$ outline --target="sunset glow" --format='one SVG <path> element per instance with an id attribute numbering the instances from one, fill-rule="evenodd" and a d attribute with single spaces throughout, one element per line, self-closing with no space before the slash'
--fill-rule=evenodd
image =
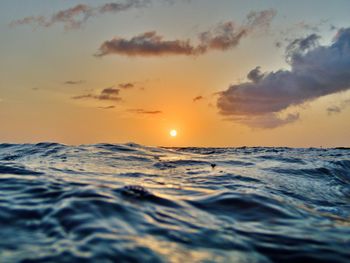
<path id="1" fill-rule="evenodd" d="M 349 145 L 350 115 L 350 76 L 347 68 L 350 50 L 346 44 L 349 40 L 348 1 L 338 0 L 332 5 L 323 0 L 318 1 L 317 9 L 312 1 L 303 2 L 249 1 L 238 0 L 146 1 L 116 0 L 117 5 L 112 1 L 39 1 L 21 1 L 15 0 L 2 3 L 0 21 L 2 25 L 1 66 L 0 115 L 1 122 L 0 139 L 4 141 L 23 142 L 53 141 L 69 144 L 86 144 L 104 141 L 119 143 L 130 141 L 148 145 L 235 146 L 330 146 Z M 175 124 L 181 128 L 181 137 L 169 142 L 169 129 Z M 335 47 L 344 52 L 338 56 Z"/>
<path id="2" fill-rule="evenodd" d="M 173 129 L 173 130 L 170 131 L 170 136 L 172 137 L 176 137 L 177 135 L 177 131 Z"/>

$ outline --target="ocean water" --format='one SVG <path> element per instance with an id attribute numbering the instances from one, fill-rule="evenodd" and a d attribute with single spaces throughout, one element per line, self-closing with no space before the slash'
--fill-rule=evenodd
<path id="1" fill-rule="evenodd" d="M 350 262 L 350 150 L 342 148 L 327 149 L 257 148 L 163 148 L 147 147 L 135 144 L 105 144 L 70 146 L 52 143 L 33 144 L 0 144 L 0 262 L 212 262 Z"/>

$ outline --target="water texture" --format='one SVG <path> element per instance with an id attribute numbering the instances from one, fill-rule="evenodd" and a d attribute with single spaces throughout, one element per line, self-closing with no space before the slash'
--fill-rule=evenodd
<path id="1" fill-rule="evenodd" d="M 0 144 L 0 262 L 212 262 L 350 262 L 350 150 L 345 148 L 324 149 L 256 148 L 167 148 L 147 147 L 135 144 L 105 144 L 70 146 L 52 143 L 33 144 Z"/>

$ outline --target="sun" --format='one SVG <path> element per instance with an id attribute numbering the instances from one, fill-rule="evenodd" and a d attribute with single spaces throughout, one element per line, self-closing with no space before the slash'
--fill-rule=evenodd
<path id="1" fill-rule="evenodd" d="M 177 131 L 174 129 L 172 129 L 172 131 L 171 129 L 169 133 L 171 137 L 176 137 L 177 135 Z"/>

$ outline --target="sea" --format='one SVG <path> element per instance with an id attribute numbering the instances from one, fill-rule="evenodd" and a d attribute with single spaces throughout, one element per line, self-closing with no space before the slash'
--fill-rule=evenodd
<path id="1" fill-rule="evenodd" d="M 142 146 L 134 143 L 118 144 L 101 144 L 72 146 L 54 143 L 22 144 L 1 143 L 0 148 L 0 263 L 19 262 L 23 263 L 38 262 L 245 262 L 350 262 L 350 148 L 288 148 L 258 147 L 224 148 L 171 148 Z"/>

